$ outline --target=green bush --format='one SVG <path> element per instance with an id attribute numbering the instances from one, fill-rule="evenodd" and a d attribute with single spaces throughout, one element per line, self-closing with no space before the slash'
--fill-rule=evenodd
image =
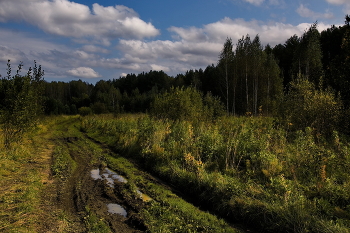
<path id="1" fill-rule="evenodd" d="M 81 107 L 78 109 L 78 113 L 82 116 L 86 116 L 92 114 L 92 109 L 88 107 Z"/>
<path id="2" fill-rule="evenodd" d="M 307 127 L 314 129 L 317 135 L 324 134 L 329 135 L 337 128 L 338 122 L 340 119 L 341 103 L 330 90 L 317 90 L 314 84 L 307 80 L 299 77 L 298 79 L 290 83 L 290 90 L 286 97 L 284 105 L 284 118 L 289 126 L 294 130 L 303 130 Z"/>
<path id="3" fill-rule="evenodd" d="M 203 120 L 210 120 L 220 115 L 224 115 L 224 108 L 221 102 L 216 98 L 209 94 L 203 99 L 202 93 L 194 88 L 192 87 L 184 88 L 175 87 L 177 88 L 171 88 L 169 92 L 166 92 L 157 96 L 151 106 L 151 115 L 161 119 L 166 119 L 197 122 Z"/>

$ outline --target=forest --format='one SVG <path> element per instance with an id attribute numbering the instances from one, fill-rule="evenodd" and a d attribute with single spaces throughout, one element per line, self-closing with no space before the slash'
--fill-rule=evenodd
<path id="1" fill-rule="evenodd" d="M 112 217 L 98 213 L 95 199 L 82 191 L 84 184 L 97 190 L 92 181 L 79 175 L 94 167 L 111 168 L 127 177 L 130 183 L 115 185 L 113 192 L 103 189 L 99 201 L 107 198 L 120 201 L 132 213 L 124 223 L 135 230 L 153 232 L 350 232 L 350 139 L 350 16 L 346 15 L 344 25 L 331 27 L 319 33 L 316 21 L 301 36 L 293 35 L 285 43 L 274 46 L 262 45 L 259 36 L 245 35 L 235 43 L 228 37 L 224 43 L 216 64 L 208 65 L 205 69 L 193 70 L 172 77 L 161 71 L 149 71 L 90 84 L 81 80 L 65 82 L 45 82 L 43 68 L 35 63 L 25 75 L 21 74 L 23 63 L 19 64 L 14 76 L 10 60 L 7 65 L 7 75 L 0 79 L 0 120 L 1 130 L 0 175 L 4 176 L 2 188 L 15 172 L 11 165 L 33 172 L 38 164 L 37 150 L 51 151 L 51 159 L 46 160 L 58 185 L 57 197 L 66 195 L 59 187 L 69 188 L 72 181 L 77 220 L 63 211 L 51 220 L 67 231 L 73 231 L 73 221 L 81 223 L 82 232 L 112 232 L 118 229 Z M 20 203 L 29 201 L 28 197 L 40 200 L 40 186 L 32 186 L 31 177 L 22 181 L 30 187 L 27 191 L 12 184 L 0 196 L 0 204 L 4 205 L 0 218 L 5 224 L 1 228 L 12 232 L 27 226 L 20 219 L 22 215 L 41 217 L 36 210 L 41 208 L 39 204 L 22 207 Z M 138 190 L 137 186 L 152 197 L 153 201 L 141 204 L 134 201 Z M 174 193 L 167 193 L 156 185 L 166 183 Z M 175 199 L 179 196 L 191 204 Z M 44 226 L 29 225 L 37 230 Z M 156 177 L 150 179 L 144 172 Z"/>

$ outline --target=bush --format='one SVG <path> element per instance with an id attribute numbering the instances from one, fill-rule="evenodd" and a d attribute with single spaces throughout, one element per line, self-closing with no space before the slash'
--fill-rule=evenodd
<path id="1" fill-rule="evenodd" d="M 78 113 L 82 116 L 84 116 L 91 115 L 92 113 L 92 112 L 91 108 L 87 107 L 81 107 L 78 109 Z"/>
<path id="2" fill-rule="evenodd" d="M 162 119 L 167 119 L 184 121 L 192 121 L 209 120 L 214 118 L 224 113 L 224 108 L 221 102 L 216 98 L 210 95 L 208 95 L 203 99 L 202 93 L 194 88 L 190 87 L 186 88 L 180 87 L 182 88 L 176 87 L 165 93 L 157 96 L 151 106 L 151 114 L 156 117 Z"/>
<path id="3" fill-rule="evenodd" d="M 341 103 L 330 90 L 317 90 L 312 82 L 302 78 L 300 78 L 290 83 L 290 90 L 286 97 L 283 113 L 284 113 L 284 118 L 293 130 L 304 130 L 306 127 L 310 127 L 314 130 L 316 134 L 321 135 L 321 134 L 330 135 L 336 128 L 340 119 Z"/>

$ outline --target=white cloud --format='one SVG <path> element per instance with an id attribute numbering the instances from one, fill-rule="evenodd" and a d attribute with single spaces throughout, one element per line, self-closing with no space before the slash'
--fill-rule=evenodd
<path id="1" fill-rule="evenodd" d="M 261 5 L 264 1 L 265 0 L 243 0 L 254 5 L 258 5 L 257 6 Z"/>
<path id="2" fill-rule="evenodd" d="M 215 44 L 223 45 L 224 42 L 228 36 L 235 42 L 239 39 L 248 34 L 252 36 L 259 34 L 261 40 L 263 44 L 275 45 L 279 43 L 282 43 L 294 34 L 301 35 L 308 26 L 303 24 L 295 26 L 294 25 L 277 22 L 264 22 L 255 20 L 247 21 L 240 19 L 231 19 L 227 17 L 219 21 L 205 25 L 201 28 L 180 28 L 172 27 L 168 30 L 175 33 L 174 37 L 181 41 L 191 42 L 193 46 L 202 45 L 203 50 L 217 50 L 217 47 L 211 47 Z M 203 42 L 209 43 L 210 45 L 206 44 L 205 47 L 197 41 L 204 43 Z"/>
<path id="3" fill-rule="evenodd" d="M 302 17 L 314 19 L 314 20 L 321 19 L 329 19 L 334 18 L 334 15 L 331 13 L 318 13 L 311 10 L 302 4 L 301 3 L 298 9 L 297 8 L 297 13 Z"/>
<path id="4" fill-rule="evenodd" d="M 152 37 L 159 34 L 159 30 L 154 27 L 151 23 L 147 23 L 139 18 L 137 14 L 133 9 L 119 5 L 106 7 L 102 6 L 97 3 L 93 4 L 91 12 L 88 6 L 66 0 L 33 0 L 29 1 L 23 0 L 13 0 L 9 1 L 0 1 L 0 22 L 15 21 L 24 21 L 36 26 L 49 33 L 57 35 L 76 38 L 89 37 L 100 40 L 109 40 L 117 38 L 125 38 L 129 39 L 133 38 L 140 39 L 147 37 Z M 103 42 L 108 44 L 108 41 Z"/>
<path id="5" fill-rule="evenodd" d="M 325 0 L 329 3 L 337 5 L 348 4 L 349 4 L 349 0 Z"/>
<path id="6" fill-rule="evenodd" d="M 345 14 L 349 14 L 350 10 L 350 1 L 348 0 L 325 0 L 329 3 L 335 5 L 344 5 L 343 10 L 343 11 Z"/>
<path id="7" fill-rule="evenodd" d="M 67 74 L 70 75 L 81 78 L 98 78 L 102 76 L 99 74 L 91 68 L 89 67 L 77 67 L 79 68 L 72 69 L 67 71 Z"/>
<path id="8" fill-rule="evenodd" d="M 151 64 L 151 66 L 152 70 L 157 71 L 161 71 L 161 70 L 165 72 L 168 72 L 170 69 L 167 67 L 155 64 Z"/>
<path id="9" fill-rule="evenodd" d="M 243 0 L 243 1 L 251 4 L 257 6 L 268 5 L 284 7 L 286 4 L 284 0 Z"/>

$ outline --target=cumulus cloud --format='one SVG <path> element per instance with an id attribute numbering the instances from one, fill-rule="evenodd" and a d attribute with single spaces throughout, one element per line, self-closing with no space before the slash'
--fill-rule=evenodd
<path id="1" fill-rule="evenodd" d="M 331 13 L 318 13 L 311 10 L 304 5 L 302 4 L 300 4 L 300 5 L 296 12 L 302 17 L 314 19 L 314 20 L 319 19 L 329 19 L 334 18 L 334 15 Z"/>
<path id="2" fill-rule="evenodd" d="M 227 37 L 231 37 L 234 42 L 246 35 L 254 36 L 259 34 L 262 43 L 273 45 L 280 43 L 282 43 L 294 34 L 301 35 L 308 26 L 310 24 L 300 24 L 296 26 L 278 22 L 268 22 L 268 23 L 256 20 L 246 21 L 242 19 L 231 19 L 227 17 L 219 21 L 205 25 L 201 28 L 182 28 L 172 27 L 168 30 L 175 33 L 174 37 L 188 42 L 192 42 L 195 47 L 197 41 L 211 43 L 211 45 L 218 43 L 222 45 Z M 207 45 L 203 50 L 217 50 L 217 47 L 214 48 Z"/>
<path id="3" fill-rule="evenodd" d="M 102 76 L 99 74 L 91 68 L 89 67 L 77 67 L 79 68 L 72 69 L 67 71 L 67 74 L 75 77 L 84 78 L 98 78 Z"/>
<path id="4" fill-rule="evenodd" d="M 147 37 L 152 37 L 159 34 L 159 30 L 154 27 L 151 23 L 147 23 L 139 18 L 138 14 L 133 9 L 120 5 L 105 7 L 96 3 L 92 5 L 92 11 L 88 6 L 66 0 L 33 0 L 29 1 L 25 0 L 12 0 L 10 1 L 0 1 L 0 22 L 15 21 L 21 20 L 36 26 L 49 33 L 67 37 L 80 38 L 84 37 L 99 38 L 108 38 L 109 40 L 117 38 L 124 38 L 129 39 L 133 38 L 140 39 Z"/>

